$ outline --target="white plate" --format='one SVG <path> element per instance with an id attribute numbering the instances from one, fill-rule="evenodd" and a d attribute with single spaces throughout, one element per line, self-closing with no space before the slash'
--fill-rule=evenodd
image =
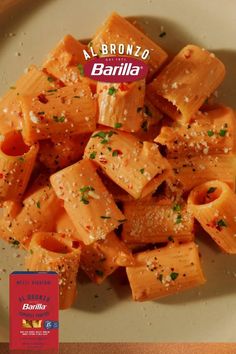
<path id="1" fill-rule="evenodd" d="M 30 63 L 40 64 L 47 53 L 65 33 L 70 33 L 79 38 L 89 38 L 110 12 L 116 11 L 125 16 L 136 16 L 150 34 L 165 48 L 172 52 L 176 52 L 187 43 L 195 43 L 212 50 L 224 61 L 227 69 L 226 79 L 219 92 L 219 99 L 229 105 L 236 105 L 236 0 L 217 0 L 213 1 L 197 0 L 55 0 L 41 1 L 1 0 L 0 9 L 0 95 L 7 89 Z M 189 342 L 218 341 L 227 342 L 236 340 L 236 316 L 234 315 L 236 306 L 236 257 L 221 254 L 208 238 L 204 237 L 198 240 L 202 256 L 204 271 L 209 282 L 202 287 L 158 301 L 139 304 L 131 301 L 129 288 L 112 279 L 100 287 L 84 281 L 79 287 L 79 295 L 75 307 L 60 313 L 60 341 L 65 342 Z M 8 272 L 22 269 L 23 257 L 18 258 L 19 251 L 0 242 L 0 269 L 7 269 L 6 273 L 0 273 L 0 341 L 8 341 Z M 162 25 L 167 34 L 164 38 L 158 38 Z M 111 282 L 115 290 L 110 290 Z"/>

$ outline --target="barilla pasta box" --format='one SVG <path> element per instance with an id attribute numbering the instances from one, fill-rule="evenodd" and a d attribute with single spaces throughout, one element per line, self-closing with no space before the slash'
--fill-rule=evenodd
<path id="1" fill-rule="evenodd" d="M 58 276 L 56 272 L 26 272 L 16 271 L 10 274 L 10 350 L 49 350 L 54 352 L 58 350 L 58 332 L 59 324 L 58 320 L 59 312 L 59 289 Z"/>

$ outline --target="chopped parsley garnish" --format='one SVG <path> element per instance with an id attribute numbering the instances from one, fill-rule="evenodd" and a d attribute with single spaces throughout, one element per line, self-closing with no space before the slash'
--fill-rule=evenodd
<path id="1" fill-rule="evenodd" d="M 24 162 L 25 161 L 24 157 L 20 157 L 17 159 L 21 162 Z"/>
<path id="2" fill-rule="evenodd" d="M 32 249 L 30 249 L 30 254 L 33 254 L 34 253 Z"/>
<path id="3" fill-rule="evenodd" d="M 225 136 L 227 132 L 227 130 L 225 129 L 221 129 L 219 132 L 219 134 L 221 137 L 225 137 Z"/>
<path id="4" fill-rule="evenodd" d="M 159 274 L 158 279 L 162 284 L 163 278 L 163 274 Z"/>
<path id="5" fill-rule="evenodd" d="M 63 123 L 65 121 L 65 117 L 63 116 L 59 117 L 55 115 L 54 114 L 53 119 L 56 123 Z"/>
<path id="6" fill-rule="evenodd" d="M 227 227 L 227 224 L 225 220 L 221 219 L 217 221 L 217 226 L 220 227 L 218 228 Z"/>
<path id="7" fill-rule="evenodd" d="M 36 204 L 37 208 L 40 209 L 41 205 L 40 206 L 40 202 L 39 200 Z"/>
<path id="8" fill-rule="evenodd" d="M 179 212 L 181 211 L 181 205 L 179 204 L 175 204 L 172 209 L 174 210 L 172 211 Z"/>
<path id="9" fill-rule="evenodd" d="M 103 277 L 104 276 L 104 272 L 101 270 L 96 269 L 95 272 L 96 275 L 100 277 Z"/>
<path id="10" fill-rule="evenodd" d="M 111 219 L 111 217 L 109 216 L 100 216 L 101 219 Z"/>
<path id="11" fill-rule="evenodd" d="M 15 247 L 19 247 L 20 243 L 18 240 L 13 239 L 13 240 L 9 242 Z"/>
<path id="12" fill-rule="evenodd" d="M 56 92 L 58 90 L 56 89 L 51 89 L 49 90 L 46 91 L 50 93 L 52 92 Z"/>
<path id="13" fill-rule="evenodd" d="M 178 224 L 182 222 L 182 218 L 181 214 L 178 214 L 176 218 L 175 224 Z"/>
<path id="14" fill-rule="evenodd" d="M 52 82 L 56 80 L 52 77 L 50 76 L 46 79 L 50 82 Z"/>
<path id="15" fill-rule="evenodd" d="M 152 113 L 147 105 L 144 105 L 144 113 L 150 117 L 152 117 Z"/>
<path id="16" fill-rule="evenodd" d="M 78 64 L 77 67 L 81 76 L 84 76 L 84 69 L 82 64 Z"/>
<path id="17" fill-rule="evenodd" d="M 162 37 L 166 36 L 166 32 L 164 31 L 162 31 L 159 35 L 160 38 L 164 38 Z"/>
<path id="18" fill-rule="evenodd" d="M 210 187 L 207 192 L 207 194 L 212 194 L 210 193 L 216 192 L 214 191 L 218 188 L 214 187 Z"/>
<path id="19" fill-rule="evenodd" d="M 95 159 L 96 157 L 97 152 L 95 151 L 94 151 L 90 154 L 89 158 L 90 156 L 90 159 Z"/>
<path id="20" fill-rule="evenodd" d="M 115 122 L 114 128 L 116 128 L 117 129 L 122 127 L 122 123 L 117 122 L 116 124 Z"/>
<path id="21" fill-rule="evenodd" d="M 119 155 L 119 151 L 118 150 L 115 150 L 112 152 L 112 156 L 115 157 Z"/>
<path id="22" fill-rule="evenodd" d="M 179 275 L 179 273 L 175 272 L 171 272 L 170 274 L 171 280 L 175 281 L 177 279 Z"/>
<path id="23" fill-rule="evenodd" d="M 112 151 L 112 148 L 109 146 L 107 147 L 108 151 Z"/>
<path id="24" fill-rule="evenodd" d="M 215 133 L 211 130 L 208 130 L 207 133 L 209 137 L 212 137 L 214 134 Z"/>
<path id="25" fill-rule="evenodd" d="M 113 95 L 117 93 L 115 92 L 119 91 L 113 86 L 108 89 L 108 94 L 112 96 Z"/>
<path id="26" fill-rule="evenodd" d="M 146 133 L 148 129 L 148 121 L 146 120 L 142 122 L 141 127 Z"/>
<path id="27" fill-rule="evenodd" d="M 141 168 L 140 171 L 141 174 L 144 174 L 145 169 L 143 168 Z"/>
<path id="28" fill-rule="evenodd" d="M 101 144 L 105 144 L 109 142 L 109 139 L 112 135 L 117 134 L 115 131 L 112 131 L 106 132 L 101 131 L 97 133 L 92 136 L 92 138 L 94 138 L 98 137 L 102 139 L 101 142 Z"/>
<path id="29" fill-rule="evenodd" d="M 89 195 L 89 191 L 95 191 L 95 189 L 91 186 L 85 186 L 80 189 L 81 197 L 80 201 L 84 204 L 86 205 L 89 204 L 89 199 L 88 201 Z"/>

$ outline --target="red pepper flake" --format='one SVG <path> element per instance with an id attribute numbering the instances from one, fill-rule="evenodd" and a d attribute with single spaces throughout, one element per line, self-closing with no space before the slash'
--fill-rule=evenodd
<path id="1" fill-rule="evenodd" d="M 90 225 L 86 225 L 85 228 L 88 232 L 89 231 L 91 230 L 91 226 Z"/>
<path id="2" fill-rule="evenodd" d="M 80 248 L 80 242 L 75 240 L 73 241 L 72 242 L 72 247 L 76 249 Z"/>
<path id="3" fill-rule="evenodd" d="M 0 178 L 1 180 L 4 176 L 3 173 L 0 173 Z"/>
<path id="4" fill-rule="evenodd" d="M 107 159 L 105 157 L 101 156 L 99 158 L 99 162 L 103 163 L 101 164 L 106 164 L 107 163 Z"/>
<path id="5" fill-rule="evenodd" d="M 40 94 L 37 96 L 39 101 L 44 104 L 48 103 L 48 100 L 44 94 Z"/>
<path id="6" fill-rule="evenodd" d="M 122 83 L 117 87 L 122 91 L 128 91 L 129 87 L 127 84 L 123 83 Z"/>

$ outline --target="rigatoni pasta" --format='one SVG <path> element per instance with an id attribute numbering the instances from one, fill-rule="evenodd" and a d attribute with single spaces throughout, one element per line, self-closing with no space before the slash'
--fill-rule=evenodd
<path id="1" fill-rule="evenodd" d="M 38 144 L 36 143 L 30 146 L 26 145 L 23 140 L 21 133 L 18 131 L 12 131 L 4 135 L 4 140 L 0 144 L 0 172 L 1 170 L 0 179 L 0 201 L 9 200 L 21 200 L 28 184 L 35 162 L 38 151 Z"/>
<path id="2" fill-rule="evenodd" d="M 53 90 L 49 90 L 44 94 L 37 96 L 23 96 L 20 98 L 23 115 L 23 128 L 22 133 L 26 142 L 33 143 L 39 140 L 62 137 L 78 134 L 88 133 L 95 130 L 96 124 L 97 102 L 92 98 L 92 93 L 88 85 L 80 83 L 82 84 L 73 85 L 63 88 Z"/>
<path id="3" fill-rule="evenodd" d="M 189 242 L 193 240 L 194 236 L 194 221 L 193 216 L 184 203 L 180 204 L 174 203 L 170 200 L 166 199 L 159 200 L 155 197 L 145 200 L 126 202 L 124 204 L 123 211 L 127 221 L 124 223 L 122 233 L 122 240 L 126 243 L 134 244 L 135 243 L 142 243 L 146 244 L 151 243 L 160 243 L 167 242 L 171 240 L 176 240 L 182 242 Z"/>
<path id="4" fill-rule="evenodd" d="M 108 18 L 104 24 L 99 28 L 92 40 L 90 44 L 93 48 L 96 53 L 101 53 L 101 46 L 104 44 L 118 44 L 131 45 L 135 47 L 138 46 L 141 53 L 144 51 L 144 48 L 150 50 L 150 56 L 147 61 L 149 67 L 149 71 L 147 79 L 149 80 L 153 75 L 156 72 L 161 68 L 166 61 L 168 56 L 166 52 L 156 43 L 149 38 L 137 28 L 124 18 L 113 12 Z"/>
<path id="5" fill-rule="evenodd" d="M 107 235 L 121 224 L 124 220 L 124 216 L 115 203 L 111 195 L 107 190 L 96 172 L 96 166 L 90 160 L 83 160 L 58 172 L 51 176 L 51 183 L 58 197 L 64 201 L 64 206 L 67 212 L 75 226 L 82 240 L 86 244 L 90 244 L 101 239 L 105 239 Z"/>
<path id="6" fill-rule="evenodd" d="M 142 112 L 144 104 L 145 88 L 145 80 L 141 80 L 126 84 L 123 83 L 119 84 L 114 84 L 98 83 L 97 88 L 99 111 L 99 117 L 98 122 L 103 125 L 122 130 L 129 132 L 134 132 L 138 131 L 142 127 L 143 121 L 143 117 Z"/>
<path id="7" fill-rule="evenodd" d="M 29 270 L 46 271 L 52 270 L 57 272 L 59 275 L 59 299 L 60 309 L 65 309 L 72 306 L 77 292 L 77 274 L 79 266 L 81 252 L 81 248 L 78 242 L 74 245 L 72 240 L 68 239 L 62 234 L 39 232 L 34 234 L 29 246 L 30 252 L 26 260 L 26 266 Z"/>
<path id="8" fill-rule="evenodd" d="M 235 136 L 234 136 L 236 120 L 235 115 L 232 109 L 224 106 L 219 106 L 204 112 L 198 112 L 193 118 L 191 122 L 181 124 L 175 123 L 171 126 L 163 126 L 159 134 L 154 141 L 166 147 L 167 156 L 171 158 L 189 155 L 193 156 L 213 154 L 226 154 L 235 152 Z"/>
<path id="9" fill-rule="evenodd" d="M 163 172 L 169 169 L 169 165 L 166 159 L 162 157 L 157 146 L 153 143 L 147 142 L 141 142 L 132 135 L 116 130 L 104 130 L 100 131 L 96 131 L 91 137 L 86 147 L 84 156 L 91 159 L 96 162 L 113 181 L 135 198 L 141 197 L 144 189 L 150 183 L 152 183 L 153 178 L 163 174 Z M 153 191 L 158 187 L 155 184 Z"/>
<path id="10" fill-rule="evenodd" d="M 236 194 L 231 190 L 227 184 L 217 180 L 212 180 L 198 186 L 192 190 L 188 198 L 188 204 L 192 212 L 201 225 L 223 251 L 232 254 L 236 254 Z"/>
<path id="11" fill-rule="evenodd" d="M 213 54 L 195 45 L 186 45 L 176 56 L 148 86 L 147 91 L 149 99 L 162 111 L 174 119 L 188 122 L 199 109 L 207 98 L 215 91 L 224 78 L 225 74 L 225 68 L 223 63 Z"/>
<path id="12" fill-rule="evenodd" d="M 204 284 L 206 280 L 202 272 L 197 245 L 193 241 L 182 245 L 174 245 L 150 251 L 138 253 L 135 258 L 137 266 L 131 267 L 127 267 L 127 275 L 131 286 L 133 299 L 136 301 L 143 301 L 157 299 L 197 286 Z"/>

